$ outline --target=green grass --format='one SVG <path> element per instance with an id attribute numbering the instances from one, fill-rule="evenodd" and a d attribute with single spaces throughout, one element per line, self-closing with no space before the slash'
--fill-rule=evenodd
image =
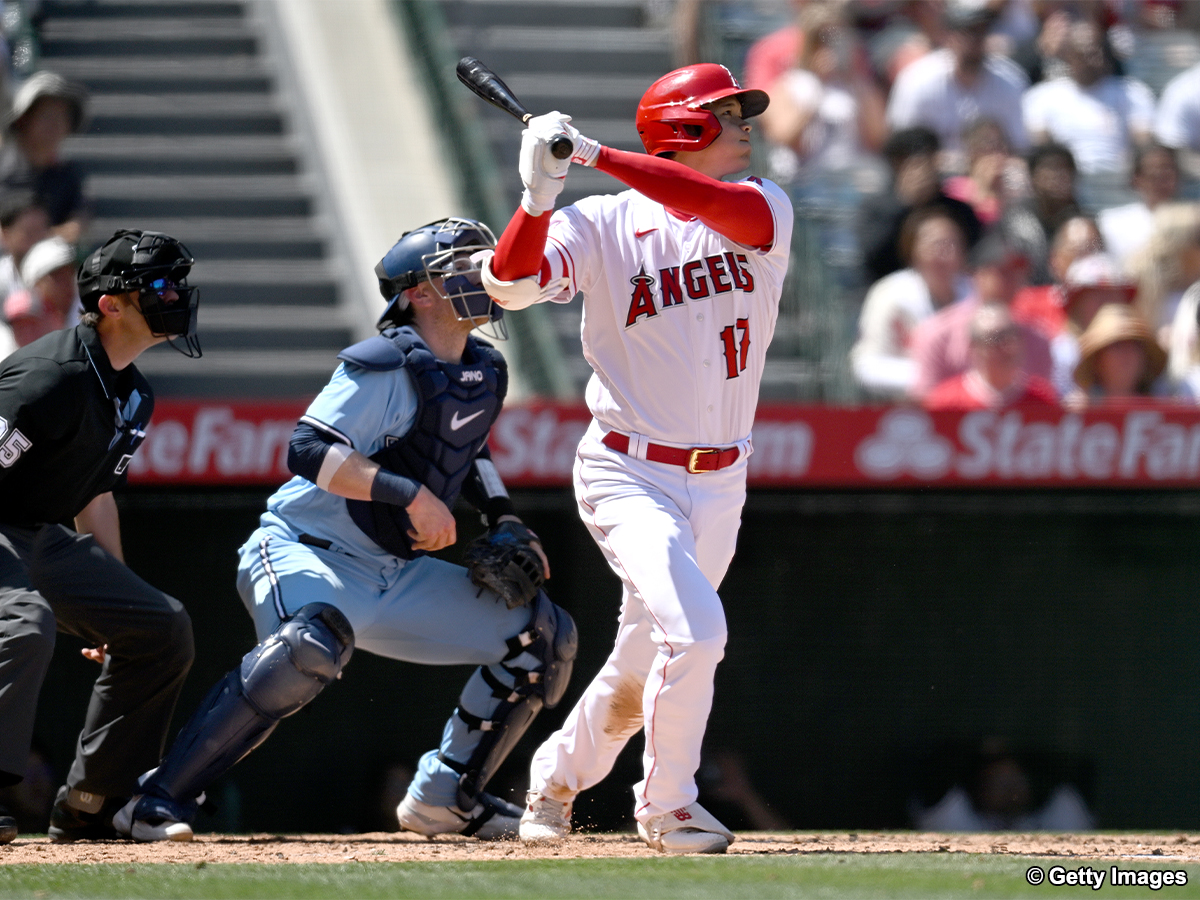
<path id="1" fill-rule="evenodd" d="M 1055 863 L 1073 869 L 1086 865 L 1107 870 L 1111 862 L 956 854 L 814 854 L 742 858 L 680 858 L 453 862 L 248 865 L 244 864 L 0 865 L 0 898 L 431 898 L 521 898 L 651 898 L 655 900 L 700 900 L 704 898 L 929 898 L 1041 896 L 1139 896 L 1200 897 L 1200 865 L 1179 866 L 1168 863 L 1122 862 L 1123 869 L 1187 870 L 1189 883 L 1152 892 L 1146 887 L 1091 888 L 1027 884 L 1025 873 L 1032 864 L 1047 869 Z"/>

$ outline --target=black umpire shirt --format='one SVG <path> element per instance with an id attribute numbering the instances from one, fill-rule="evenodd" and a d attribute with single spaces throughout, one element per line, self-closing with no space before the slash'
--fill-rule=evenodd
<path id="1" fill-rule="evenodd" d="M 153 409 L 153 394 L 147 381 L 132 363 L 119 373 L 113 369 L 95 328 L 83 324 L 51 333 L 20 349 L 0 363 L 0 523 L 19 526 L 69 522 L 96 497 L 123 482 L 131 456 L 144 437 Z"/>

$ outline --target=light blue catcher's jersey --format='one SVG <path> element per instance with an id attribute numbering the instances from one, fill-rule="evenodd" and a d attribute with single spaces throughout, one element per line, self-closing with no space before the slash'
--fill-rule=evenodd
<path id="1" fill-rule="evenodd" d="M 305 415 L 317 427 L 343 438 L 355 450 L 368 458 L 388 444 L 403 437 L 413 425 L 418 408 L 416 389 L 407 370 L 371 371 L 342 362 L 329 382 L 308 408 Z M 304 534 L 330 541 L 353 556 L 394 558 L 359 529 L 348 513 L 345 498 L 326 491 L 306 479 L 295 476 L 271 496 L 261 520 L 263 526 L 286 536 Z"/>

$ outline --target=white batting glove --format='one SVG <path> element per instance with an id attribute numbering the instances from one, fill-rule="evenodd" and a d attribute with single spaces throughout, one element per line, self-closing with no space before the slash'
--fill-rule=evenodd
<path id="1" fill-rule="evenodd" d="M 522 207 L 533 216 L 554 209 L 556 197 L 563 189 L 566 175 L 571 159 L 557 159 L 550 153 L 550 143 L 557 137 L 567 135 L 566 128 L 570 118 L 556 111 L 530 119 L 523 134 L 519 163 L 519 170 L 525 189 L 521 203 Z"/>
<path id="2" fill-rule="evenodd" d="M 543 128 L 542 134 L 547 137 L 548 142 L 560 135 L 565 135 L 572 143 L 572 153 L 568 160 L 573 163 L 594 167 L 599 153 L 600 143 L 584 136 L 571 124 L 571 117 L 554 112 L 542 117 L 536 117 L 537 120 L 546 120 L 543 127 L 540 123 L 538 128 Z M 530 119 L 531 126 L 535 119 Z"/>

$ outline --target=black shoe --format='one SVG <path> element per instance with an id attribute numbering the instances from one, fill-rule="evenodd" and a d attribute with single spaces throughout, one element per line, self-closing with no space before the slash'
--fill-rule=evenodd
<path id="1" fill-rule="evenodd" d="M 54 805 L 51 812 L 48 834 L 54 843 L 66 843 L 82 840 L 115 840 L 119 837 L 112 823 L 113 816 L 122 804 L 122 799 L 107 799 L 98 813 L 90 813 L 69 805 L 67 801 L 69 792 L 68 787 L 64 785 L 60 788 Z"/>
<path id="2" fill-rule="evenodd" d="M 10 813 L 6 807 L 0 806 L 0 844 L 6 844 L 11 842 L 17 837 L 18 831 L 18 825 L 16 819 Z"/>

